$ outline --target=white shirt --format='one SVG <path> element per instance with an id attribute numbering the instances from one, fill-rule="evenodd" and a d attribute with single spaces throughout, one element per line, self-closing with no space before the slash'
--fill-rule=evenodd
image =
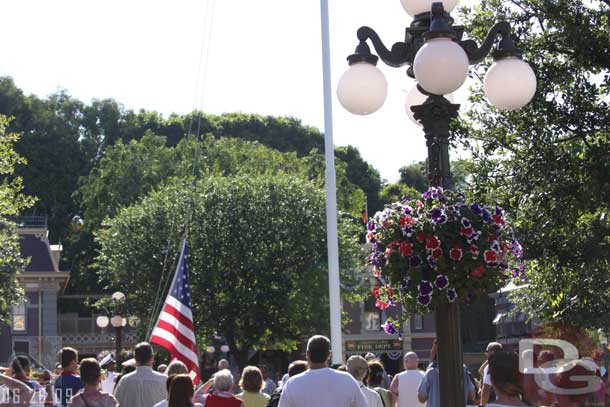
<path id="1" fill-rule="evenodd" d="M 138 366 L 135 371 L 128 374 L 122 377 L 115 390 L 115 396 L 118 401 L 120 406 L 137 407 L 150 407 L 167 398 L 166 384 L 167 376 L 155 371 L 149 366 Z"/>
<path id="2" fill-rule="evenodd" d="M 101 383 L 101 387 L 102 391 L 107 392 L 105 393 L 113 394 L 114 390 L 114 381 L 116 377 L 115 373 L 112 371 L 107 371 L 107 376 Z"/>
<path id="3" fill-rule="evenodd" d="M 365 386 L 362 382 L 358 382 L 360 389 L 365 397 L 367 401 L 368 407 L 383 407 L 383 403 L 380 396 L 376 391 Z"/>
<path id="4" fill-rule="evenodd" d="M 491 386 L 492 386 L 491 378 L 489 372 L 489 365 L 488 365 L 484 368 L 483 377 L 483 384 L 485 384 Z"/>
<path id="5" fill-rule="evenodd" d="M 355 379 L 348 373 L 334 370 L 327 368 L 313 369 L 291 377 L 284 385 L 278 407 L 367 407 L 367 402 Z"/>
<path id="6" fill-rule="evenodd" d="M 418 394 L 418 389 L 425 373 L 417 369 L 408 369 L 396 375 L 396 380 L 398 380 L 398 398 L 397 407 L 422 407 L 425 405 L 419 402 L 417 394 Z"/>

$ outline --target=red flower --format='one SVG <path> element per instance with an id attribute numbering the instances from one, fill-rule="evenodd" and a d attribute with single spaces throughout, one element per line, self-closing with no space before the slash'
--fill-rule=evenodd
<path id="1" fill-rule="evenodd" d="M 475 259 L 477 258 L 479 254 L 479 250 L 477 246 L 473 244 L 471 244 L 470 247 L 470 252 L 472 256 L 473 259 Z"/>
<path id="2" fill-rule="evenodd" d="M 380 309 L 380 310 L 384 310 L 388 308 L 389 308 L 390 305 L 387 303 L 382 302 L 379 300 L 377 300 L 376 303 L 376 307 Z"/>
<path id="3" fill-rule="evenodd" d="M 376 287 L 373 287 L 372 291 L 375 298 L 378 298 L 379 294 L 379 286 L 374 286 Z"/>
<path id="4" fill-rule="evenodd" d="M 490 242 L 490 243 L 496 240 L 498 240 L 498 237 L 496 235 L 490 234 L 488 237 L 488 242 Z"/>
<path id="5" fill-rule="evenodd" d="M 478 265 L 471 273 L 470 272 L 471 276 L 480 278 L 484 275 L 485 269 L 483 265 Z"/>
<path id="6" fill-rule="evenodd" d="M 500 225 L 504 225 L 505 223 L 505 221 L 503 220 L 501 215 L 499 215 L 495 214 L 497 215 L 492 215 L 492 219 L 493 218 L 495 223 Z"/>
<path id="7" fill-rule="evenodd" d="M 490 263 L 495 263 L 497 260 L 497 254 L 495 251 L 491 250 L 487 250 L 484 252 L 484 256 L 485 262 Z"/>
<path id="8" fill-rule="evenodd" d="M 390 246 L 388 246 L 385 251 L 385 254 L 387 258 L 390 258 L 393 252 L 393 248 Z"/>
<path id="9" fill-rule="evenodd" d="M 502 249 L 503 253 L 507 253 L 510 247 L 507 242 L 502 245 Z"/>
<path id="10" fill-rule="evenodd" d="M 461 248 L 456 246 L 457 247 L 452 248 L 450 252 L 450 258 L 455 261 L 457 261 L 461 260 L 463 254 Z"/>
<path id="11" fill-rule="evenodd" d="M 372 272 L 372 273 L 374 276 L 375 277 L 379 277 L 381 273 L 381 272 L 377 267 L 373 267 Z"/>
<path id="12" fill-rule="evenodd" d="M 416 239 L 421 242 L 427 241 L 426 240 L 427 236 L 426 235 L 424 232 L 419 232 L 418 234 L 417 232 Z"/>
<path id="13" fill-rule="evenodd" d="M 436 248 L 432 253 L 432 257 L 436 260 L 438 260 L 441 256 L 442 258 L 442 249 L 440 248 Z"/>
<path id="14" fill-rule="evenodd" d="M 426 238 L 426 249 L 428 250 L 432 250 L 436 249 L 440 247 L 440 242 L 437 236 L 431 236 Z"/>
<path id="15" fill-rule="evenodd" d="M 474 231 L 472 227 L 467 227 L 469 228 L 463 228 L 461 231 L 461 235 L 467 237 L 471 237 L 469 236 L 473 235 Z"/>
<path id="16" fill-rule="evenodd" d="M 413 253 L 412 247 L 412 243 L 406 242 L 404 242 L 400 244 L 399 251 L 400 255 L 404 257 L 409 256 L 411 256 Z"/>
<path id="17" fill-rule="evenodd" d="M 408 215 L 406 215 L 402 217 L 399 222 L 401 228 L 404 228 L 411 225 L 415 224 L 415 220 L 410 216 Z"/>

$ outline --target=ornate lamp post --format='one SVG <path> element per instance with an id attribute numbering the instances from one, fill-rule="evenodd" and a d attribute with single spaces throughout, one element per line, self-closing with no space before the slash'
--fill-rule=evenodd
<path id="1" fill-rule="evenodd" d="M 121 292 L 114 292 L 111 297 L 116 306 L 117 311 L 110 317 L 110 313 L 105 309 L 106 315 L 101 315 L 96 318 L 96 324 L 99 328 L 103 329 L 110 325 L 115 328 L 115 347 L 116 357 L 120 358 L 122 347 L 122 328 L 127 325 L 127 319 L 118 312 L 118 305 L 125 301 L 125 294 Z"/>
<path id="2" fill-rule="evenodd" d="M 445 96 L 455 91 L 466 81 L 470 65 L 478 63 L 491 53 L 494 62 L 484 78 L 484 90 L 489 101 L 501 110 L 513 110 L 525 106 L 532 98 L 536 89 L 536 78 L 530 66 L 521 59 L 522 53 L 511 40 L 509 22 L 499 22 L 491 28 L 485 40 L 479 46 L 475 41 L 463 39 L 464 27 L 455 25 L 449 13 L 457 4 L 458 0 L 446 0 L 434 3 L 430 0 L 401 0 L 403 7 L 415 19 L 406 30 L 405 41 L 395 43 L 390 50 L 384 45 L 376 32 L 368 27 L 360 27 L 357 32 L 359 43 L 354 54 L 347 58 L 350 67 L 339 80 L 337 92 L 338 99 L 345 109 L 354 114 L 363 115 L 373 113 L 383 105 L 387 94 L 387 83 L 383 74 L 376 66 L 379 59 L 391 67 L 408 66 L 406 74 L 417 81 L 417 90 L 410 91 L 406 103 L 407 111 L 412 110 L 414 119 L 423 126 L 428 152 L 428 175 L 430 186 L 452 187 L 449 160 L 449 123 L 458 116 L 459 105 L 451 103 Z M 435 311 L 441 406 L 446 407 L 456 407 L 465 405 L 459 307 L 457 303 L 439 305 Z M 372 54 L 367 41 L 371 42 L 377 54 Z M 499 37 L 497 47 L 491 50 Z"/>

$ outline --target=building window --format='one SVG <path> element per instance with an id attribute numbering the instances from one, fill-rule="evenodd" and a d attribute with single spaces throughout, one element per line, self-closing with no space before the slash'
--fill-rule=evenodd
<path id="1" fill-rule="evenodd" d="M 379 331 L 381 326 L 381 322 L 380 313 L 377 311 L 368 311 L 366 312 L 365 313 L 365 330 L 370 331 Z"/>
<path id="2" fill-rule="evenodd" d="M 374 298 L 370 297 L 364 303 L 364 318 L 363 325 L 365 331 L 379 331 L 381 328 L 381 323 L 382 315 L 380 310 L 376 307 Z"/>
<path id="3" fill-rule="evenodd" d="M 423 330 L 423 316 L 419 315 L 413 315 L 412 317 L 413 325 L 413 329 L 414 331 L 419 330 Z"/>
<path id="4" fill-rule="evenodd" d="M 12 331 L 22 332 L 26 330 L 26 315 L 25 311 L 26 311 L 25 303 L 21 303 L 13 308 L 12 325 Z"/>

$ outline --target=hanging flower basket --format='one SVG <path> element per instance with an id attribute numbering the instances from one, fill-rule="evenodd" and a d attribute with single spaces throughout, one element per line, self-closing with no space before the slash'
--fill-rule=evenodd
<path id="1" fill-rule="evenodd" d="M 468 303 L 497 290 L 512 278 L 524 278 L 523 250 L 507 222 L 502 208 L 485 206 L 479 203 L 467 202 L 463 194 L 432 187 L 418 199 L 404 199 L 391 205 L 375 215 L 368 223 L 367 240 L 373 244 L 368 260 L 374 275 L 380 283 L 373 291 L 378 309 L 385 309 L 400 303 L 408 313 L 429 313 L 438 304 L 460 301 Z M 384 326 L 386 332 L 393 334 L 400 331 L 400 322 L 389 319 Z"/>

